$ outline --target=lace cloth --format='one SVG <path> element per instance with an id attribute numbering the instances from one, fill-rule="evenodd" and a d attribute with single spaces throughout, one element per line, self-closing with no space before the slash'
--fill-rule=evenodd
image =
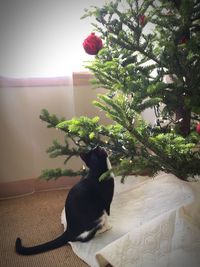
<path id="1" fill-rule="evenodd" d="M 113 226 L 110 230 L 97 236 L 87 243 L 75 242 L 70 243 L 74 252 L 89 265 L 92 267 L 105 266 L 109 264 L 115 267 L 190 267 L 200 267 L 200 183 L 190 183 L 182 181 L 170 174 L 161 174 L 153 179 L 146 177 L 139 177 L 129 176 L 125 184 L 121 184 L 118 176 L 115 181 L 115 192 L 111 208 L 111 214 L 109 218 L 109 223 Z M 61 220 L 64 224 L 64 211 Z"/>

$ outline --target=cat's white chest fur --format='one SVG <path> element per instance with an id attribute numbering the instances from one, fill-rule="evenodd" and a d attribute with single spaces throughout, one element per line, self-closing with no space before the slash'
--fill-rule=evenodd
<path id="1" fill-rule="evenodd" d="M 109 158 L 108 156 L 106 159 L 106 161 L 108 170 L 111 170 L 112 168 Z M 114 175 L 112 171 L 110 174 L 113 179 L 114 177 Z"/>

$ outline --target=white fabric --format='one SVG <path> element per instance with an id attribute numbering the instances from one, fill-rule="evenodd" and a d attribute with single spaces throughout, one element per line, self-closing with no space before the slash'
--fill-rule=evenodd
<path id="1" fill-rule="evenodd" d="M 101 266 L 105 266 L 109 263 L 115 267 L 179 267 L 200 267 L 200 184 L 196 182 L 195 184 L 182 181 L 170 174 L 161 174 L 153 179 L 146 177 L 136 177 L 130 176 L 124 184 L 120 184 L 119 177 L 116 178 L 115 193 L 111 208 L 111 215 L 108 222 L 112 225 L 112 229 L 99 235 L 87 243 L 75 242 L 71 243 L 72 248 L 75 253 L 88 264 L 93 267 Z"/>

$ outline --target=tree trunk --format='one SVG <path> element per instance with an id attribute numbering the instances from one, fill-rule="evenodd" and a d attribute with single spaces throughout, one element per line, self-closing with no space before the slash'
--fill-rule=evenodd
<path id="1" fill-rule="evenodd" d="M 190 133 L 191 114 L 191 110 L 183 107 L 180 107 L 176 110 L 175 115 L 176 113 L 177 129 L 178 133 L 185 137 L 186 136 Z"/>

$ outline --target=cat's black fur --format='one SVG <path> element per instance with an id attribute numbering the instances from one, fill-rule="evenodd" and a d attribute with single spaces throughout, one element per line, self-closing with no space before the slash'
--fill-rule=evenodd
<path id="1" fill-rule="evenodd" d="M 71 241 L 77 241 L 86 242 L 93 238 L 97 231 L 103 227 L 99 220 L 105 211 L 109 216 L 110 212 L 110 205 L 113 197 L 114 185 L 114 180 L 112 176 L 100 182 L 99 181 L 99 177 L 108 170 L 107 161 L 107 154 L 105 150 L 99 146 L 86 153 L 81 155 L 82 159 L 89 168 L 89 172 L 86 178 L 81 179 L 69 192 L 65 204 L 65 209 L 67 224 L 67 230 L 62 235 L 55 239 L 46 243 L 32 247 L 26 247 L 22 246 L 20 238 L 17 238 L 15 246 L 17 253 L 24 255 L 31 255 L 40 253 L 55 249 L 64 245 Z M 87 235 L 79 236 L 87 230 Z"/>

